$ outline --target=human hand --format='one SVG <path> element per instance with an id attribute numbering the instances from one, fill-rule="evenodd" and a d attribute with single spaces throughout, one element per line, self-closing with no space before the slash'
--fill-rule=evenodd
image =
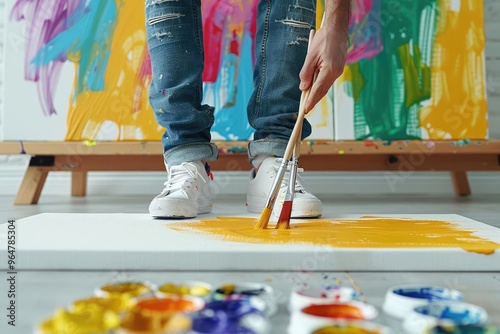
<path id="1" fill-rule="evenodd" d="M 303 92 L 311 87 L 310 93 L 305 105 L 305 110 L 307 114 L 326 94 L 335 81 L 343 72 L 345 64 L 347 51 L 347 42 L 348 38 L 347 34 L 333 27 L 325 26 L 319 29 L 314 36 L 312 43 L 306 57 L 305 62 L 299 75 L 301 82 L 299 87 Z M 318 71 L 317 77 L 316 81 L 312 84 L 315 71 Z"/>

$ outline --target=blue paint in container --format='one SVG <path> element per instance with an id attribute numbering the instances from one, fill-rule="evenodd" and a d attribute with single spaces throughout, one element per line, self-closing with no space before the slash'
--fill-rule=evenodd
<path id="1" fill-rule="evenodd" d="M 405 288 L 397 289 L 393 291 L 396 294 L 406 297 L 420 299 L 424 299 L 430 301 L 463 301 L 463 295 L 457 291 L 439 287 L 435 287 L 429 286 L 430 287 L 409 288 Z"/>
<path id="2" fill-rule="evenodd" d="M 427 305 L 415 308 L 415 312 L 441 320 L 447 320 L 451 322 L 455 325 L 478 325 L 484 323 L 487 318 L 487 314 L 485 310 L 480 307 L 471 304 L 465 303 L 441 302 L 433 302 Z"/>
<path id="3" fill-rule="evenodd" d="M 237 300 L 224 300 L 209 302 L 204 309 L 195 314 L 192 321 L 192 332 L 199 334 L 219 334 L 232 333 L 253 334 L 266 333 L 269 326 L 268 321 L 263 313 L 252 305 L 249 301 L 242 299 Z"/>
<path id="4" fill-rule="evenodd" d="M 468 325 L 460 325 L 458 326 L 437 326 L 429 330 L 428 334 L 500 334 L 500 328 L 493 327 L 489 326 L 483 327 L 484 326 Z"/>

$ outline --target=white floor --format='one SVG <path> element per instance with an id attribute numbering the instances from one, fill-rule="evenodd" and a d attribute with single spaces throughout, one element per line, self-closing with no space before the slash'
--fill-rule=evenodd
<path id="1" fill-rule="evenodd" d="M 486 309 L 490 316 L 490 323 L 500 326 L 500 273 L 424 272 L 383 273 L 379 272 L 309 272 L 305 271 L 291 272 L 158 272 L 67 271 L 31 271 L 17 273 L 17 325 L 15 329 L 7 325 L 7 318 L 0 311 L 0 333 L 30 333 L 35 325 L 42 319 L 51 315 L 55 308 L 67 306 L 73 300 L 91 295 L 94 288 L 111 280 L 116 277 L 152 281 L 156 283 L 173 280 L 200 279 L 216 285 L 226 282 L 256 281 L 269 283 L 275 288 L 280 305 L 280 312 L 273 320 L 273 333 L 286 333 L 288 318 L 285 307 L 290 290 L 295 284 L 334 281 L 338 279 L 347 285 L 353 284 L 348 276 L 360 287 L 366 299 L 380 309 L 384 295 L 388 288 L 395 285 L 407 283 L 433 284 L 457 289 L 463 292 L 466 301 L 480 305 Z M 357 213 L 369 214 L 396 213 L 448 214 L 456 213 L 500 228 L 500 194 L 459 198 L 451 196 L 344 196 L 322 197 L 324 204 L 340 214 Z M 3 224 L 9 219 L 17 219 L 43 212 L 73 212 L 77 213 L 120 212 L 144 213 L 150 200 L 149 196 L 133 197 L 127 196 L 74 198 L 63 196 L 42 196 L 40 204 L 33 206 L 12 206 L 13 197 L 0 197 L 0 217 Z M 239 207 L 244 212 L 244 195 L 232 195 L 227 197 L 219 196 L 215 201 L 215 209 L 219 212 L 232 211 Z M 5 277 L 0 277 L 0 295 L 5 296 L 8 290 L 6 284 L 6 273 L 1 274 Z M 376 321 L 380 323 L 395 324 L 382 314 Z"/>

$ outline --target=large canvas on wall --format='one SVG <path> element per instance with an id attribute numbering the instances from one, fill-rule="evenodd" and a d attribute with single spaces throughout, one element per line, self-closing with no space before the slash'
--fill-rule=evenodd
<path id="1" fill-rule="evenodd" d="M 356 57 L 351 57 L 342 78 L 335 83 L 335 139 L 382 139 L 386 140 L 403 139 L 461 139 L 468 138 L 483 139 L 487 137 L 487 111 L 484 55 L 485 41 L 483 11 L 483 0 L 353 0 L 353 13 L 350 27 L 351 47 L 359 50 Z"/>
<path id="2" fill-rule="evenodd" d="M 148 103 L 147 93 L 151 77 L 150 61 L 146 46 L 144 1 L 104 0 L 6 0 L 5 65 L 5 97 L 3 121 L 3 140 L 159 140 L 164 130 L 157 125 Z M 208 0 L 202 3 L 206 63 L 204 75 L 204 102 L 216 106 L 216 122 L 212 130 L 213 138 L 221 140 L 245 140 L 251 138 L 253 130 L 247 122 L 246 105 L 252 91 L 253 43 L 256 0 Z M 333 107 L 331 91 L 329 99 L 325 99 L 309 117 L 314 129 L 312 139 L 333 139 Z"/>

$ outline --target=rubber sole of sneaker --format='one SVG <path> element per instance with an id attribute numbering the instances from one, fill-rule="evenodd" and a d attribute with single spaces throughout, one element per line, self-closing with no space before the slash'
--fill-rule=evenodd
<path id="1" fill-rule="evenodd" d="M 322 205 L 316 202 L 304 203 L 297 203 L 295 200 L 294 207 L 299 209 L 292 208 L 291 218 L 316 218 L 322 216 Z M 255 213 L 261 213 L 263 210 L 267 199 L 263 199 L 258 197 L 247 196 L 247 208 L 248 212 Z M 275 203 L 273 215 L 278 218 L 281 211 L 282 203 Z"/>
<path id="2" fill-rule="evenodd" d="M 159 218 L 195 218 L 199 214 L 207 213 L 211 212 L 211 205 L 204 204 L 200 208 L 199 206 L 195 213 L 192 205 L 183 201 L 177 201 L 179 202 L 168 203 L 168 205 L 161 205 L 165 203 L 152 203 L 149 208 L 149 212 L 152 217 Z"/>

